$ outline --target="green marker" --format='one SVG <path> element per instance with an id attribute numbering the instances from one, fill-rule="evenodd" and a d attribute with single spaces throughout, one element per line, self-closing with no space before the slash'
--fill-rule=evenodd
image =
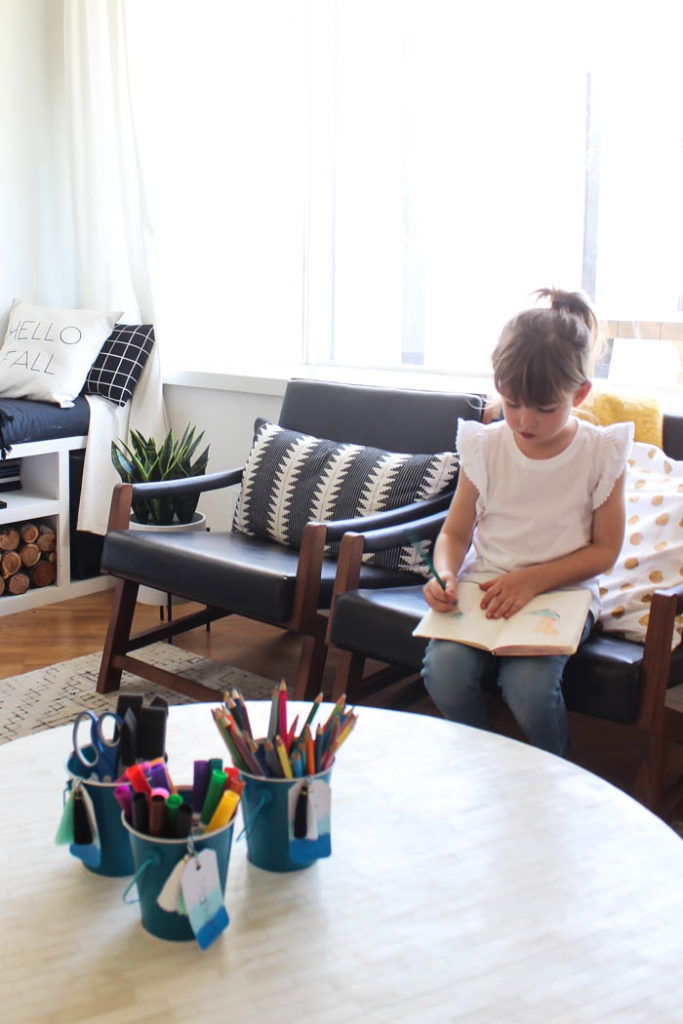
<path id="1" fill-rule="evenodd" d="M 228 778 L 228 774 L 220 770 L 214 769 L 211 774 L 204 803 L 200 815 L 200 824 L 206 826 L 210 820 L 218 804 Z"/>
<path id="2" fill-rule="evenodd" d="M 168 796 L 166 800 L 168 831 L 170 835 L 174 835 L 175 820 L 178 808 L 183 802 L 183 797 L 177 793 L 173 793 Z"/>

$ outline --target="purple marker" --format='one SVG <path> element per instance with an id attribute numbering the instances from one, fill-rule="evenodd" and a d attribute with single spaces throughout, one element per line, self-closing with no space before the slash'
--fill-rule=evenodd
<path id="1" fill-rule="evenodd" d="M 210 766 L 208 760 L 194 760 L 193 786 L 191 797 L 191 804 L 195 811 L 201 811 L 209 784 Z"/>
<path id="2" fill-rule="evenodd" d="M 156 762 L 149 765 L 147 774 L 152 788 L 164 788 L 170 792 L 172 788 L 170 784 L 168 775 L 164 764 L 160 762 Z"/>

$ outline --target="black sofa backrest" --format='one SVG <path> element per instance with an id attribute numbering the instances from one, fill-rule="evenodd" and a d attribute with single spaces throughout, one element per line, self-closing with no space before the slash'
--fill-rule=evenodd
<path id="1" fill-rule="evenodd" d="M 422 391 L 342 384 L 314 380 L 294 379 L 288 382 L 279 419 L 280 426 L 336 441 L 360 444 L 401 452 L 418 453 L 453 450 L 458 418 L 482 420 L 486 399 L 479 394 Z M 666 413 L 663 418 L 663 449 L 672 459 L 683 460 L 683 415 Z"/>
<path id="2" fill-rule="evenodd" d="M 482 395 L 379 388 L 296 379 L 288 382 L 279 419 L 279 426 L 335 441 L 375 447 L 391 451 L 415 454 L 454 450 L 457 418 L 482 420 L 485 401 Z"/>
<path id="3" fill-rule="evenodd" d="M 672 458 L 678 461 L 683 460 L 683 415 L 666 413 L 663 418 L 663 450 Z"/>

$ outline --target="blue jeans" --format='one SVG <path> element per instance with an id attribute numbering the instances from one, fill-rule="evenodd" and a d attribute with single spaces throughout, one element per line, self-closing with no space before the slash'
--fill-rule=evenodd
<path id="1" fill-rule="evenodd" d="M 560 683 L 568 655 L 517 657 L 498 657 L 489 652 L 452 641 L 430 640 L 425 654 L 422 673 L 426 689 L 445 718 L 464 724 L 485 729 L 491 729 L 481 682 L 489 673 L 497 668 L 497 683 L 520 728 L 531 744 L 557 755 L 566 756 L 569 746 L 567 716 Z M 581 640 L 585 641 L 591 630 L 594 617 L 589 612 Z"/>

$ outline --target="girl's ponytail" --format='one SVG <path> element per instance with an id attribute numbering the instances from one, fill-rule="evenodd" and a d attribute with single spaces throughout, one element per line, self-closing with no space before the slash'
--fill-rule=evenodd
<path id="1" fill-rule="evenodd" d="M 592 342 L 596 339 L 599 328 L 598 318 L 587 295 L 581 292 L 570 292 L 554 288 L 542 288 L 535 293 L 539 299 L 549 299 L 550 308 L 557 313 L 562 313 L 577 317 L 588 329 Z"/>

